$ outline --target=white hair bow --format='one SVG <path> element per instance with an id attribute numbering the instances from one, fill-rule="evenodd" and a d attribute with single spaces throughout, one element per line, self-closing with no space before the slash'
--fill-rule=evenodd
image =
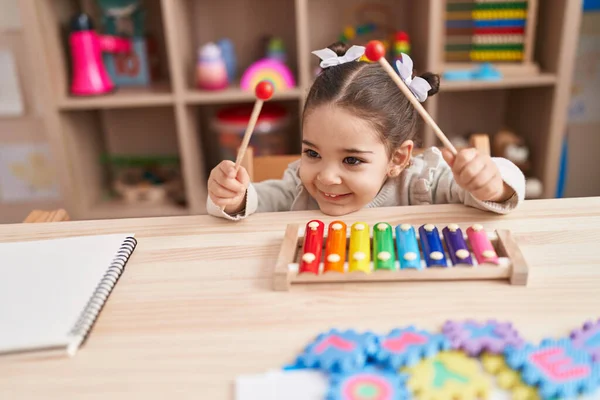
<path id="1" fill-rule="evenodd" d="M 401 53 L 402 59 L 396 61 L 396 67 L 400 76 L 415 96 L 420 102 L 424 102 L 427 99 L 428 91 L 432 89 L 429 83 L 424 79 L 420 77 L 412 77 L 413 67 L 413 61 L 407 54 Z"/>
<path id="2" fill-rule="evenodd" d="M 346 63 L 352 61 L 359 59 L 365 52 L 365 47 L 353 45 L 347 51 L 343 56 L 339 56 L 332 50 L 328 48 L 323 49 L 314 51 L 312 53 L 319 57 L 322 60 L 320 64 L 320 68 L 325 68 Z"/>

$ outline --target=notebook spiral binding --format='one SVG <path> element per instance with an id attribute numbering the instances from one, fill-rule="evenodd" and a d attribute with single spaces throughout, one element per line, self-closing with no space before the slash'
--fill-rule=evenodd
<path id="1" fill-rule="evenodd" d="M 107 271 L 94 292 L 70 333 L 71 337 L 72 336 L 78 339 L 70 345 L 68 349 L 68 354 L 73 355 L 88 335 L 100 312 L 122 273 L 129 258 L 137 245 L 137 240 L 133 237 L 128 237 L 120 248 Z"/>

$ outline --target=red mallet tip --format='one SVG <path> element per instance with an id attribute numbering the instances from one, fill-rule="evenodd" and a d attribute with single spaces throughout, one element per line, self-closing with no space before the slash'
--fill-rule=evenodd
<path id="1" fill-rule="evenodd" d="M 381 41 L 373 40 L 368 43 L 366 47 L 365 54 L 368 59 L 372 61 L 377 61 L 385 55 L 385 47 Z"/>
<path id="2" fill-rule="evenodd" d="M 274 92 L 274 88 L 273 84 L 269 81 L 264 80 L 258 83 L 255 89 L 255 94 L 257 98 L 262 100 L 264 101 L 269 100 L 272 96 Z"/>

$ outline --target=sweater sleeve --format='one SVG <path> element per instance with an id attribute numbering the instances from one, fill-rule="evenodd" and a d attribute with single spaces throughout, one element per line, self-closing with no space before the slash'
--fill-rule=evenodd
<path id="1" fill-rule="evenodd" d="M 207 212 L 211 215 L 228 219 L 234 221 L 238 221 L 243 219 L 256 212 L 266 212 L 289 211 L 297 194 L 300 181 L 298 173 L 299 161 L 296 161 L 288 166 L 284 174 L 282 179 L 274 180 L 268 180 L 256 183 L 251 183 L 248 188 L 246 194 L 246 201 L 244 209 L 238 213 L 233 215 L 226 213 L 213 203 L 209 196 L 207 200 Z"/>
<path id="2" fill-rule="evenodd" d="M 424 153 L 421 165 L 421 170 L 411 184 L 411 193 L 410 200 L 411 204 L 421 204 L 425 203 L 436 204 L 461 203 L 468 206 L 501 214 L 506 214 L 512 211 L 524 200 L 525 192 L 525 177 L 518 167 L 508 160 L 503 158 L 491 158 L 499 170 L 503 181 L 515 191 L 514 195 L 504 202 L 482 201 L 474 197 L 458 185 L 455 180 L 451 169 L 448 164 L 444 161 L 440 151 L 435 148 Z"/>

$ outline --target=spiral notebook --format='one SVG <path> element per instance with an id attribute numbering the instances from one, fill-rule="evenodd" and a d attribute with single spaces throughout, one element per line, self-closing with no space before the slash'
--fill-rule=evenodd
<path id="1" fill-rule="evenodd" d="M 137 244 L 133 234 L 111 234 L 11 243 L 0 243 L 0 355 L 28 353 L 46 351 L 60 351 L 73 356 L 89 334 L 99 314 L 121 275 Z"/>

